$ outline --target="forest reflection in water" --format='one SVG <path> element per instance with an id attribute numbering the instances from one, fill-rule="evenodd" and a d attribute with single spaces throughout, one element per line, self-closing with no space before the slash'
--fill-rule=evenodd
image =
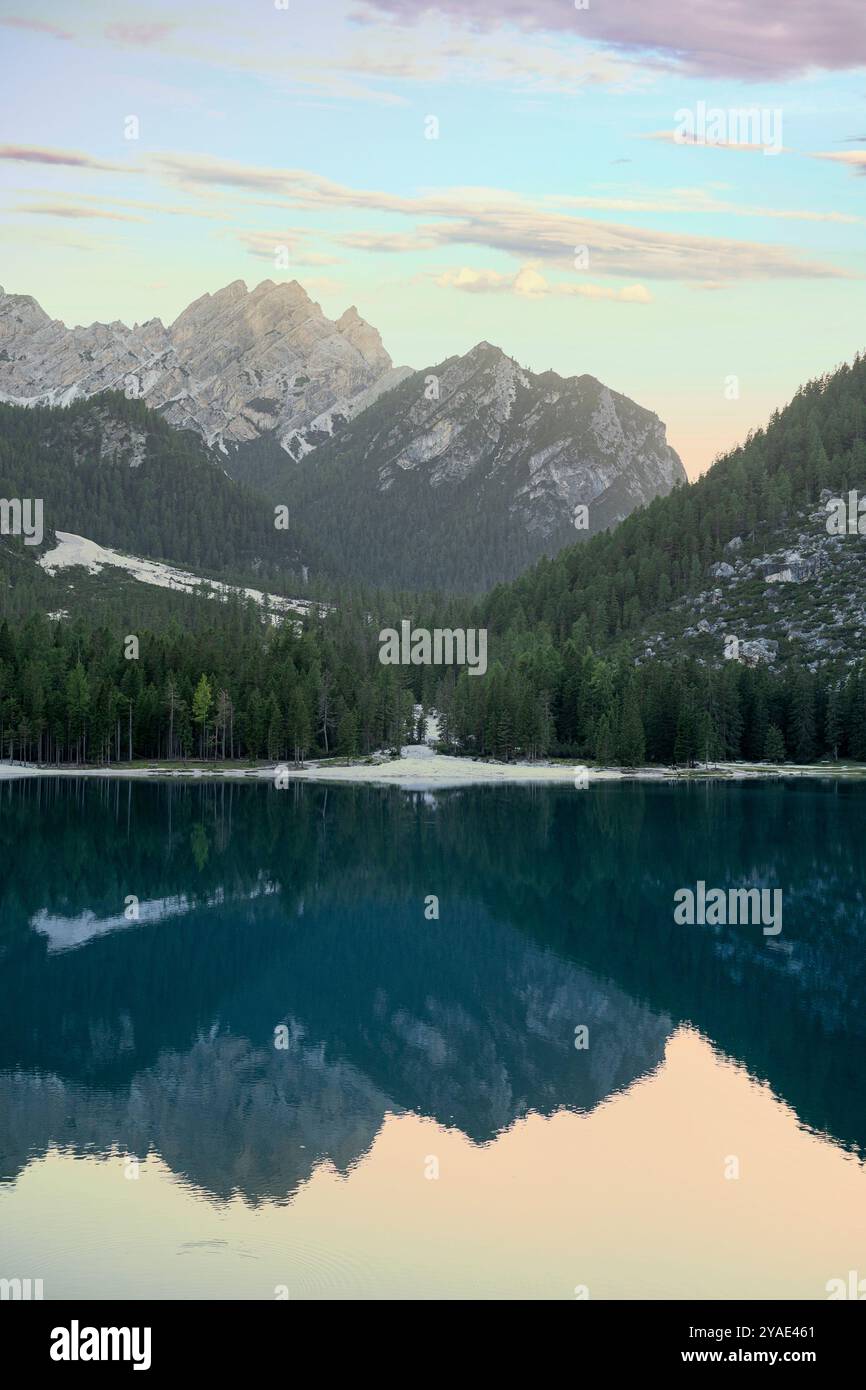
<path id="1" fill-rule="evenodd" d="M 827 1192 L 803 1193 L 798 1183 L 812 1163 L 837 1165 L 863 1211 L 861 1155 L 866 1144 L 863 1067 L 864 903 L 857 878 L 865 793 L 836 783 L 491 787 L 417 793 L 367 787 L 194 785 L 37 779 L 0 785 L 0 953 L 0 1179 L 0 1219 L 15 1225 L 15 1187 L 24 1213 L 35 1189 L 95 1184 L 103 1208 L 131 1216 L 139 1185 L 125 1182 L 107 1198 L 107 1171 L 136 1155 L 168 1208 L 179 1192 L 201 1212 L 191 1225 L 282 1208 L 326 1208 L 304 1239 L 348 1240 L 346 1287 L 385 1297 L 378 1236 L 362 1241 L 363 1258 L 348 1237 L 364 1221 L 346 1194 L 373 1183 L 380 1228 L 391 1230 L 404 1192 L 406 1239 L 437 1203 L 471 1270 L 480 1251 L 534 1239 L 546 1282 L 568 1277 L 557 1252 L 565 1230 L 583 1246 L 602 1217 L 612 1238 L 629 1212 L 638 1247 L 665 1211 L 687 1243 L 697 1215 L 673 1214 L 693 1199 L 724 1250 L 735 1202 L 748 1211 L 765 1167 L 781 1222 L 787 1198 L 806 1213 L 800 1235 L 835 1230 Z M 784 892 L 784 931 L 774 940 L 755 927 L 679 927 L 673 921 L 673 893 L 700 880 L 719 886 L 761 884 Z M 610 1254 L 594 1272 L 599 1296 L 634 1296 L 634 1262 Z M 421 1296 L 430 1289 L 429 1260 L 403 1245 L 394 1259 Z M 750 1154 L 749 1182 L 725 1182 L 722 1167 L 735 1138 Z M 818 1278 L 830 1255 L 796 1261 L 786 1274 L 782 1249 L 774 1260 L 779 1279 Z M 681 1257 L 647 1278 L 660 1297 L 686 1275 Z M 315 1296 L 316 1255 L 294 1261 L 294 1283 Z M 696 1250 L 694 1256 L 714 1289 L 725 1266 Z M 225 1269 L 221 1245 L 193 1249 Z M 514 1268 L 502 1275 L 509 1289 L 530 1277 Z M 848 1202 L 843 1225 L 850 1234 L 859 1223 Z M 587 1028 L 589 1047 L 575 1048 L 575 1029 Z M 440 1165 L 439 1179 L 424 1176 L 428 1156 Z M 424 915 L 432 894 L 438 899 L 438 919 Z M 48 1263 L 65 1266 L 57 1245 Z"/>

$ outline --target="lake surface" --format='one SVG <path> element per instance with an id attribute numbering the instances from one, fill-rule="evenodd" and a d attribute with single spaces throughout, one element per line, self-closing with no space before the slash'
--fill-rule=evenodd
<path id="1" fill-rule="evenodd" d="M 865 790 L 837 782 L 487 787 L 429 793 L 347 786 L 177 785 L 54 778 L 0 784 L 0 1277 L 42 1279 L 47 1298 L 827 1298 L 827 1281 L 866 1275 L 866 983 Z M 783 927 L 676 925 L 673 894 L 702 880 L 710 887 L 764 886 L 783 890 Z"/>

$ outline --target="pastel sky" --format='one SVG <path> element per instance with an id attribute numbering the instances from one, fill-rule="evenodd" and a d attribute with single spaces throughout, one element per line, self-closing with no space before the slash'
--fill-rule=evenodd
<path id="1" fill-rule="evenodd" d="M 487 338 L 533 370 L 591 374 L 659 413 L 692 476 L 765 419 L 804 382 L 866 347 L 866 5 L 857 0 L 587 0 L 433 0 L 247 0 L 229 5 L 192 0 L 161 7 L 120 0 L 0 0 L 0 45 L 4 76 L 0 146 L 0 282 L 8 292 L 28 293 L 64 322 L 171 320 L 194 298 L 234 280 L 298 279 L 332 318 L 352 304 L 378 329 L 395 362 L 423 368 Z M 757 126 L 736 115 L 755 110 Z"/>

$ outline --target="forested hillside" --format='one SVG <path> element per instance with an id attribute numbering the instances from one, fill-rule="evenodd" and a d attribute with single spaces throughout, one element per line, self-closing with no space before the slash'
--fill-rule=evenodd
<path id="1" fill-rule="evenodd" d="M 859 356 L 854 363 L 803 387 L 784 410 L 775 412 L 768 425 L 715 464 L 700 480 L 655 500 L 608 533 L 544 559 L 514 584 L 496 588 L 482 610 L 494 629 L 502 631 L 514 622 L 547 623 L 557 640 L 565 640 L 576 621 L 584 619 L 586 640 L 598 651 L 623 638 L 638 638 L 678 597 L 697 596 L 717 583 L 709 569 L 716 562 L 723 562 L 726 544 L 739 536 L 756 550 L 792 533 L 795 513 L 814 509 L 824 488 L 839 496 L 856 487 L 866 494 L 866 358 Z M 863 544 L 859 537 L 850 537 L 852 546 Z"/>
<path id="2" fill-rule="evenodd" d="M 61 409 L 0 405 L 0 497 L 43 498 L 45 532 L 60 530 L 81 534 L 101 544 L 219 574 L 246 573 L 277 582 L 291 577 L 297 554 L 289 531 L 275 529 L 273 506 L 227 476 L 217 455 L 191 433 L 173 429 L 148 407 L 117 392 L 107 392 Z"/>

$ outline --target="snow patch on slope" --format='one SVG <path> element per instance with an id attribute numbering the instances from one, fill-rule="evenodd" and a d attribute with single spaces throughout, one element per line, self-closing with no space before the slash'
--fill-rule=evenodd
<path id="1" fill-rule="evenodd" d="M 185 593 L 202 595 L 221 599 L 240 598 L 251 600 L 269 613 L 272 622 L 279 622 L 283 613 L 306 615 L 312 606 L 308 601 L 281 597 L 251 588 L 243 588 L 204 578 L 164 563 L 123 554 L 76 534 L 56 531 L 57 546 L 40 557 L 38 563 L 52 577 L 62 570 L 78 567 L 84 568 L 94 576 L 107 567 L 119 568 L 140 582 Z"/>

